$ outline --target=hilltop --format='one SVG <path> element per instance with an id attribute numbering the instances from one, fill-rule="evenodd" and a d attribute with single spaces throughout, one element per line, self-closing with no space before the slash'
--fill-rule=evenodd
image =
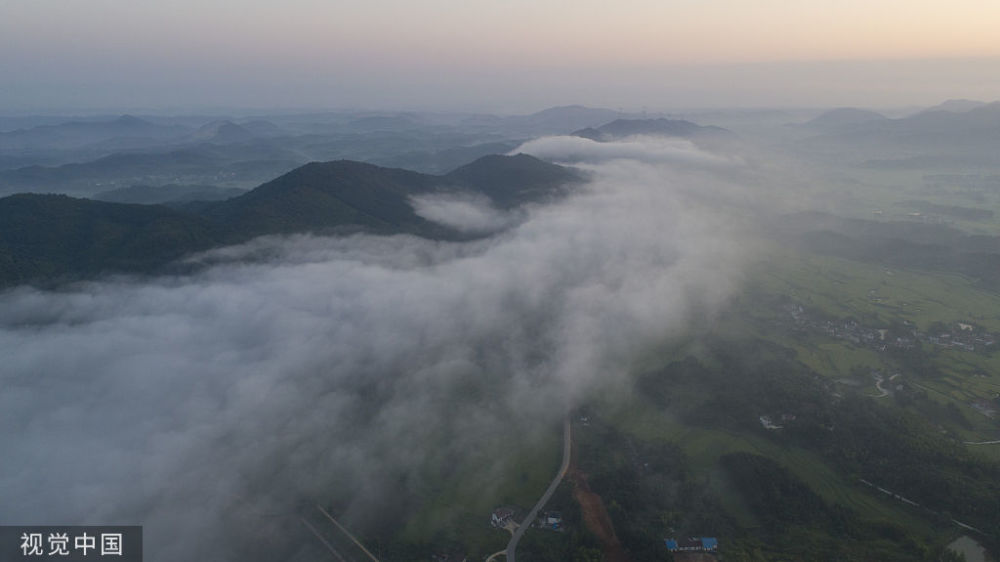
<path id="1" fill-rule="evenodd" d="M 888 120 L 885 116 L 874 111 L 855 108 L 846 107 L 844 108 L 839 108 L 828 111 L 802 124 L 801 126 L 823 130 L 834 130 L 846 128 L 858 125 Z"/>

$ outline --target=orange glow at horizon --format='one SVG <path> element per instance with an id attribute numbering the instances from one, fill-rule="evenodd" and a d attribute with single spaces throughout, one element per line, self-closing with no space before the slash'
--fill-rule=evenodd
<path id="1" fill-rule="evenodd" d="M 271 59 L 321 59 L 325 57 L 382 61 L 462 62 L 560 64 L 610 63 L 627 65 L 731 63 L 847 59 L 978 57 L 1000 55 L 1000 44 L 995 27 L 1000 18 L 1000 3 L 977 0 L 882 0 L 874 3 L 858 0 L 755 0 L 676 0 L 670 3 L 643 0 L 609 3 L 586 0 L 509 0 L 505 2 L 464 3 L 453 0 L 428 0 L 418 3 L 387 0 L 372 2 L 296 0 L 281 4 L 246 1 L 235 10 L 223 0 L 182 0 L 138 6 L 118 0 L 95 0 L 85 3 L 41 0 L 0 9 L 0 28 L 11 42 L 48 44 L 54 49 L 127 45 L 137 53 L 174 51 L 179 58 L 199 51 L 202 56 L 264 55 Z"/>
<path id="2" fill-rule="evenodd" d="M 881 67 L 876 73 L 858 67 L 835 84 L 857 89 L 836 99 L 863 99 L 864 92 L 909 104 L 946 95 L 1000 97 L 1000 43 L 995 28 L 1000 19 L 1000 3 L 995 0 L 695 0 L 623 0 L 614 4 L 601 0 L 421 0 L 288 0 L 282 3 L 260 0 L 179 0 L 137 3 L 126 0 L 41 0 L 0 2 L 0 71 L 18 78 L 3 96 L 28 106 L 39 93 L 88 89 L 106 95 L 156 82 L 184 88 L 191 100 L 210 95 L 225 101 L 245 97 L 253 100 L 334 99 L 341 103 L 369 103 L 374 99 L 416 99 L 408 90 L 426 83 L 425 104 L 440 104 L 443 97 L 492 99 L 502 89 L 513 100 L 548 91 L 554 100 L 577 96 L 609 103 L 629 86 L 633 91 L 650 90 L 645 99 L 660 100 L 671 90 L 680 99 L 702 102 L 709 94 L 732 90 L 731 65 L 785 65 L 765 78 L 756 70 L 741 72 L 741 92 L 758 100 L 774 100 L 793 90 L 801 100 L 832 99 L 837 92 L 818 75 L 806 79 L 796 65 L 854 63 Z M 301 85 L 284 93 L 257 94 L 283 83 Z M 680 86 L 675 79 L 680 66 L 697 70 L 683 72 L 689 84 Z M 934 72 L 914 77 L 913 63 Z M 750 100 L 735 90 L 727 99 Z"/>

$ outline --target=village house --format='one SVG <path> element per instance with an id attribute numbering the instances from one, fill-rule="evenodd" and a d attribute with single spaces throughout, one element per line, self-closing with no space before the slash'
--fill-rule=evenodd
<path id="1" fill-rule="evenodd" d="M 502 507 L 494 510 L 491 515 L 491 525 L 495 527 L 503 527 L 514 517 L 514 509 Z"/>

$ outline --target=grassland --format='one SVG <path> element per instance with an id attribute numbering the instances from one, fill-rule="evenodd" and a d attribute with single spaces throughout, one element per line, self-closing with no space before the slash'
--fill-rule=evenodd
<path id="1" fill-rule="evenodd" d="M 771 246 L 750 269 L 749 278 L 764 292 L 776 295 L 787 295 L 807 306 L 816 308 L 831 316 L 864 319 L 887 324 L 894 320 L 906 320 L 925 330 L 934 322 L 973 322 L 990 331 L 1000 331 L 1000 295 L 979 288 L 970 280 L 957 275 L 890 269 L 879 265 L 792 251 Z"/>
<path id="2" fill-rule="evenodd" d="M 837 202 L 835 212 L 841 215 L 864 219 L 889 220 L 925 220 L 940 221 L 970 233 L 993 235 L 1000 235 L 1000 195 L 985 189 L 973 189 L 944 181 L 927 181 L 926 176 L 945 175 L 965 175 L 971 173 L 966 168 L 948 168 L 934 169 L 891 169 L 857 168 L 851 170 L 852 180 L 829 188 Z M 908 213 L 920 210 L 907 203 L 921 201 L 944 206 L 958 206 L 993 211 L 995 217 L 991 220 L 966 220 L 961 217 L 934 215 L 913 218 Z M 999 174 L 1000 170 L 976 170 L 973 175 L 987 176 Z"/>

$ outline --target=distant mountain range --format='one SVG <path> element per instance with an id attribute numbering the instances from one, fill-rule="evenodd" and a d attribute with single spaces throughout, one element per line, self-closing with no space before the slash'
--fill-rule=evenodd
<path id="1" fill-rule="evenodd" d="M 276 115 L 243 119 L 225 116 L 137 116 L 60 118 L 0 118 L 0 126 L 6 124 L 23 128 L 0 133 L 0 196 L 24 192 L 87 195 L 138 185 L 190 184 L 248 188 L 309 162 L 348 159 L 436 174 L 441 174 L 485 155 L 507 153 L 528 139 L 547 134 L 565 134 L 625 117 L 640 117 L 608 109 L 564 105 L 528 115 L 499 116 L 489 115 L 432 114 L 408 112 L 334 112 L 311 115 Z"/>
<path id="2" fill-rule="evenodd" d="M 874 112 L 849 108 L 836 109 L 799 126 L 804 130 L 813 131 L 814 136 L 796 141 L 798 149 L 847 155 L 870 166 L 885 167 L 908 167 L 933 164 L 942 165 L 974 165 L 978 163 L 994 163 L 996 159 L 996 148 L 1000 143 L 1000 102 L 986 104 L 957 100 L 906 117 L 891 119 Z"/>
<path id="3" fill-rule="evenodd" d="M 497 207 L 506 209 L 559 196 L 566 187 L 583 179 L 578 172 L 524 155 L 510 156 L 487 156 L 444 175 L 436 176 L 351 161 L 339 161 L 307 164 L 233 199 L 178 208 L 75 199 L 64 195 L 19 194 L 0 199 L 0 287 L 29 282 L 53 284 L 107 272 L 152 272 L 187 254 L 222 245 L 240 243 L 264 234 L 370 232 L 384 234 L 406 233 L 437 239 L 465 239 L 466 235 L 418 216 L 411 204 L 411 197 L 427 193 L 474 192 L 490 199 Z"/>
<path id="4" fill-rule="evenodd" d="M 256 135 L 248 129 L 244 127 L 227 120 L 215 121 L 204 125 L 188 137 L 192 141 L 198 142 L 221 143 L 231 143 L 246 142 L 254 139 Z"/>
<path id="5" fill-rule="evenodd" d="M 53 125 L 46 125 L 0 133 L 0 150 L 47 149 L 57 148 L 61 149 L 76 148 L 117 139 L 129 139 L 128 144 L 141 145 L 179 137 L 186 133 L 186 129 L 181 127 L 158 125 L 130 115 L 125 115 L 110 121 L 74 121 Z"/>
<path id="6" fill-rule="evenodd" d="M 507 117 L 511 121 L 522 121 L 530 124 L 536 128 L 558 133 L 563 133 L 592 125 L 598 123 L 604 123 L 624 116 L 622 112 L 601 108 L 592 108 L 576 105 L 549 108 L 526 116 Z"/>
<path id="7" fill-rule="evenodd" d="M 646 114 L 630 113 L 603 108 L 594 108 L 577 105 L 569 105 L 549 108 L 532 114 L 508 116 L 485 115 L 471 116 L 464 119 L 460 125 L 471 128 L 482 127 L 492 131 L 501 131 L 506 134 L 531 137 L 556 134 L 561 135 L 589 127 L 596 127 L 600 124 L 623 118 L 638 119 L 646 119 Z"/>

